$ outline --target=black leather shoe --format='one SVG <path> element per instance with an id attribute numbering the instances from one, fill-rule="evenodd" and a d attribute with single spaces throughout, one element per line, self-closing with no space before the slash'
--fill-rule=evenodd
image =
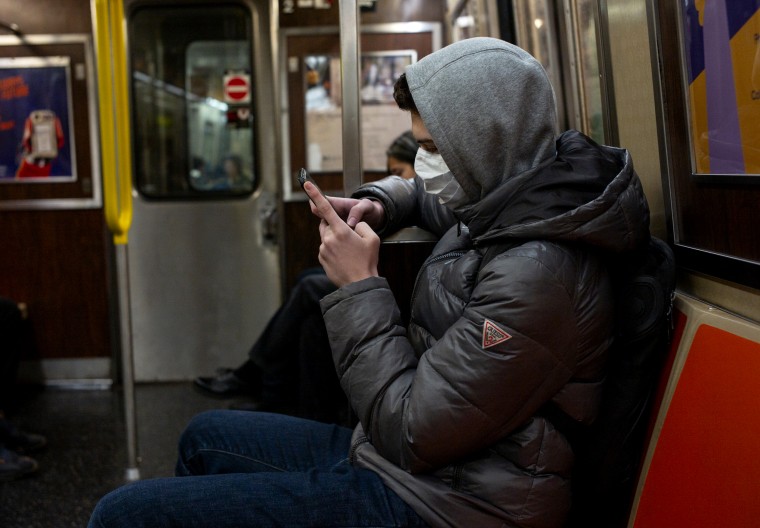
<path id="1" fill-rule="evenodd" d="M 39 467 L 37 461 L 27 456 L 20 455 L 12 450 L 0 447 L 0 481 L 8 481 L 17 479 L 36 472 Z"/>
<path id="2" fill-rule="evenodd" d="M 27 432 L 21 430 L 4 417 L 0 417 L 0 445 L 8 449 L 21 454 L 25 454 L 40 450 L 47 445 L 47 440 L 45 436 L 39 434 Z"/>
<path id="3" fill-rule="evenodd" d="M 8 448 L 12 449 L 21 454 L 25 454 L 38 451 L 47 445 L 47 439 L 43 435 L 16 430 L 13 435 L 6 439 L 5 443 Z"/>
<path id="4" fill-rule="evenodd" d="M 200 389 L 206 394 L 218 397 L 225 398 L 254 393 L 255 386 L 243 380 L 236 375 L 233 369 L 220 369 L 215 377 L 199 377 L 194 380 L 194 386 Z"/>

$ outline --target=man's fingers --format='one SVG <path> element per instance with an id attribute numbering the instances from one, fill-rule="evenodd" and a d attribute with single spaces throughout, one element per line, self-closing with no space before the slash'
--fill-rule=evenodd
<path id="1" fill-rule="evenodd" d="M 375 235 L 374 230 L 365 222 L 359 222 L 355 227 L 355 231 L 362 239 Z"/>
<path id="2" fill-rule="evenodd" d="M 329 224 L 334 225 L 339 221 L 342 222 L 342 221 L 335 211 L 326 197 L 322 195 L 316 187 L 312 183 L 307 181 L 304 185 L 304 189 L 316 208 L 316 214 Z"/>
<path id="3" fill-rule="evenodd" d="M 364 215 L 364 207 L 361 201 L 355 205 L 351 208 L 348 214 L 346 222 L 351 228 L 355 228 L 356 225 L 363 219 Z"/>
<path id="4" fill-rule="evenodd" d="M 360 222 L 366 222 L 372 229 L 377 230 L 381 228 L 385 220 L 385 211 L 381 203 L 377 201 L 364 198 L 359 201 L 351 207 L 347 216 L 347 224 L 353 228 Z"/>

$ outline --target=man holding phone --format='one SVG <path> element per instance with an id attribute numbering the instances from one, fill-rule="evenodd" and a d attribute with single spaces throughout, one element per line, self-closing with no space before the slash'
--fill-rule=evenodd
<path id="1" fill-rule="evenodd" d="M 614 303 L 606 256 L 633 250 L 648 242 L 648 205 L 626 150 L 601 146 L 574 130 L 555 137 L 554 94 L 542 66 L 521 49 L 496 39 L 477 38 L 458 42 L 408 68 L 396 84 L 394 96 L 400 107 L 411 112 L 412 130 L 420 148 L 415 164 L 418 181 L 383 180 L 365 185 L 350 198 L 325 198 L 307 184 L 313 212 L 321 218 L 319 262 L 339 289 L 321 302 L 338 376 L 360 422 L 353 434 L 351 452 L 354 467 L 369 469 L 432 526 L 562 526 L 569 510 L 573 453 L 560 427 L 564 422 L 591 423 L 597 410 L 607 350 L 612 340 Z M 379 236 L 413 223 L 442 236 L 418 275 L 408 329 L 402 327 L 393 295 L 377 272 Z"/>
<path id="2" fill-rule="evenodd" d="M 224 398 L 243 397 L 228 406 L 236 410 L 265 411 L 289 414 L 331 423 L 345 423 L 349 421 L 347 402 L 336 376 L 318 300 L 337 289 L 320 268 L 309 268 L 300 273 L 284 304 L 279 308 L 248 352 L 248 358 L 236 368 L 219 368 L 214 376 L 200 376 L 194 380 L 194 386 L 204 394 Z M 410 130 L 393 139 L 386 152 L 388 174 L 410 179 L 415 178 L 414 167 L 417 145 Z M 303 185 L 310 177 L 305 169 L 300 169 L 297 180 Z"/>
<path id="3" fill-rule="evenodd" d="M 613 295 L 606 256 L 629 251 L 648 241 L 648 206 L 627 150 L 598 145 L 575 130 L 555 136 L 555 96 L 543 67 L 524 50 L 497 39 L 475 38 L 454 43 L 409 66 L 395 85 L 394 96 L 400 108 L 411 112 L 412 130 L 420 148 L 415 161 L 416 179 L 389 178 L 360 187 L 351 198 L 324 198 L 310 182 L 304 186 L 320 219 L 319 261 L 338 289 L 321 300 L 321 306 L 338 377 L 359 422 L 354 430 L 265 413 L 208 412 L 196 417 L 181 437 L 176 479 L 132 484 L 103 498 L 93 515 L 90 526 L 158 526 L 184 523 L 196 526 L 449 526 L 552 528 L 562 526 L 569 510 L 573 451 L 554 417 L 578 423 L 592 422 L 597 410 L 606 354 L 613 337 Z M 441 236 L 417 277 L 408 327 L 404 327 L 393 293 L 377 270 L 380 237 L 412 224 Z"/>

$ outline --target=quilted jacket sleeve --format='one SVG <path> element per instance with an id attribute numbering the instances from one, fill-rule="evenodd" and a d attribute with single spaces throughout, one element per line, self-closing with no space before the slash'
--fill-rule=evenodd
<path id="1" fill-rule="evenodd" d="M 439 203 L 435 197 L 425 192 L 421 178 L 405 179 L 396 176 L 391 176 L 378 181 L 364 185 L 352 194 L 353 198 L 370 198 L 381 202 L 386 212 L 386 224 L 378 233 L 381 237 L 392 234 L 403 227 L 416 226 L 427 230 L 439 236 L 443 235 L 447 229 L 456 223 L 456 219 L 451 211 Z"/>

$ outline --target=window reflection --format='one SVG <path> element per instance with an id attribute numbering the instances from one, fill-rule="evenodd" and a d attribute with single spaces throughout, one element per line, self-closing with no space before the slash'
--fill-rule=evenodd
<path id="1" fill-rule="evenodd" d="M 593 2 L 589 0 L 579 0 L 575 5 L 575 19 L 577 35 L 579 39 L 578 65 L 579 71 L 579 96 L 581 109 L 580 114 L 582 123 L 581 128 L 586 134 L 599 143 L 605 143 L 604 125 L 600 79 L 600 72 L 597 47 L 597 39 L 596 22 Z"/>
<path id="2" fill-rule="evenodd" d="M 131 61 L 132 69 L 136 173 L 137 187 L 144 195 L 155 198 L 212 197 L 246 195 L 254 191 L 256 180 L 253 128 L 253 113 L 250 15 L 240 6 L 208 8 L 141 8 L 130 19 Z"/>
<path id="3" fill-rule="evenodd" d="M 340 73 L 340 60 L 336 57 L 331 57 L 323 56 L 307 56 L 304 60 L 306 72 L 306 111 L 327 110 L 339 109 L 341 105 L 339 78 L 334 77 Z"/>
<path id="4" fill-rule="evenodd" d="M 382 172 L 386 170 L 386 147 L 397 137 L 408 128 L 408 115 L 399 109 L 393 98 L 393 86 L 406 67 L 416 61 L 417 55 L 415 50 L 396 50 L 392 51 L 363 53 L 361 59 L 361 98 L 362 150 L 363 166 L 365 170 Z M 342 171 L 342 96 L 339 57 L 326 55 L 306 55 L 303 60 L 305 82 L 306 134 L 306 167 L 311 173 Z"/>
<path id="5" fill-rule="evenodd" d="M 544 66 L 555 90 L 559 114 L 559 129 L 576 128 L 600 143 L 605 143 L 604 112 L 602 97 L 597 39 L 597 9 L 595 0 L 574 0 L 566 3 L 566 12 L 559 4 L 545 0 L 538 0 L 534 2 L 515 3 L 516 28 L 518 35 L 518 44 L 529 51 Z M 565 40 L 560 40 L 558 36 L 566 34 Z"/>

